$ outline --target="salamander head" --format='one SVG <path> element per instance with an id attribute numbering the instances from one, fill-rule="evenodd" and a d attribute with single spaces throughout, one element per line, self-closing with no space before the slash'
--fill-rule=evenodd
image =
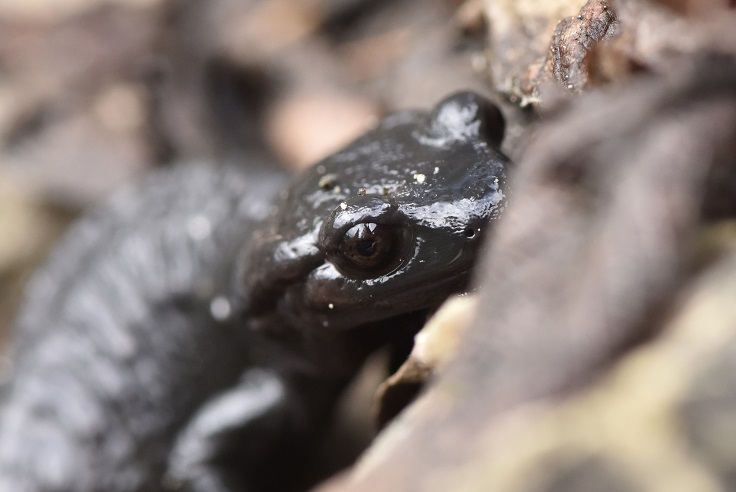
<path id="1" fill-rule="evenodd" d="M 307 326 L 347 329 L 371 322 L 435 306 L 451 294 L 466 288 L 483 237 L 505 205 L 504 190 L 508 160 L 498 149 L 504 133 L 504 121 L 496 106 L 476 94 L 461 92 L 444 99 L 430 112 L 403 112 L 387 117 L 374 129 L 298 177 L 282 197 L 274 215 L 255 236 L 244 259 L 240 276 L 250 313 L 256 316 L 276 310 L 294 323 Z"/>

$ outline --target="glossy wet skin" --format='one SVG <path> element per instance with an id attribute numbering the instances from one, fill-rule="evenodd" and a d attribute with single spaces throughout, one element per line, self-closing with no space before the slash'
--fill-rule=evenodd
<path id="1" fill-rule="evenodd" d="M 503 119 L 495 106 L 473 94 L 461 93 L 445 98 L 431 113 L 407 112 L 394 115 L 351 145 L 321 162 L 296 179 L 278 205 L 276 213 L 254 239 L 246 255 L 240 278 L 247 296 L 247 310 L 253 318 L 276 311 L 291 323 L 310 328 L 345 329 L 439 304 L 450 293 L 465 289 L 482 238 L 491 221 L 503 210 L 507 159 L 497 149 L 504 132 Z"/>
<path id="2" fill-rule="evenodd" d="M 72 229 L 34 281 L 15 328 L 12 378 L 0 390 L 0 490 L 66 492 L 187 490 L 191 492 L 286 490 L 272 481 L 289 480 L 316 439 L 323 434 L 340 393 L 372 350 L 388 343 L 399 347 L 423 323 L 425 309 L 434 307 L 452 293 L 465 289 L 482 237 L 503 207 L 506 158 L 496 150 L 503 136 L 503 120 L 495 106 L 473 94 L 461 93 L 444 100 L 430 113 L 408 112 L 390 117 L 372 131 L 295 179 L 265 220 L 275 192 L 283 186 L 282 174 L 253 156 L 249 166 L 176 166 L 162 170 L 87 214 Z"/>

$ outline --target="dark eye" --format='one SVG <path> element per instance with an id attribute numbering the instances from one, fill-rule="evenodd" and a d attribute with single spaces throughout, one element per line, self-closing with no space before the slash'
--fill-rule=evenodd
<path id="1" fill-rule="evenodd" d="M 352 227 L 344 234 L 338 247 L 337 253 L 343 265 L 363 273 L 381 271 L 393 263 L 397 256 L 397 234 L 392 226 L 373 223 L 362 223 Z"/>

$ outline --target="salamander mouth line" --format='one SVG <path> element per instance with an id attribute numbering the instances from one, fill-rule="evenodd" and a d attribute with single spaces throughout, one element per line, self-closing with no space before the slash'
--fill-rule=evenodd
<path id="1" fill-rule="evenodd" d="M 312 322 L 325 328 L 333 328 L 339 330 L 352 330 L 364 325 L 379 323 L 398 316 L 412 315 L 416 313 L 424 313 L 427 317 L 439 309 L 446 299 L 454 295 L 459 295 L 468 291 L 468 284 L 472 268 L 470 268 L 442 278 L 435 282 L 422 284 L 421 289 L 416 285 L 403 286 L 395 291 L 386 294 L 382 292 L 380 298 L 368 303 L 364 301 L 359 304 L 339 306 L 337 302 L 333 304 L 328 302 L 326 308 L 320 303 L 319 308 L 302 312 L 297 319 L 305 320 L 304 315 L 312 319 Z M 432 294 L 423 299 L 419 290 Z"/>

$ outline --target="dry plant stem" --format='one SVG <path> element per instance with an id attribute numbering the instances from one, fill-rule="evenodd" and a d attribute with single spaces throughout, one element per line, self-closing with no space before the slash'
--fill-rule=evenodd
<path id="1" fill-rule="evenodd" d="M 595 0 L 572 2 L 568 0 L 558 0 L 554 2 L 517 2 L 507 3 L 487 0 L 485 6 L 486 13 L 490 27 L 490 52 L 492 76 L 496 90 L 523 107 L 540 101 L 540 91 L 545 85 L 554 83 L 570 91 L 579 92 L 594 85 L 590 64 L 590 54 L 602 41 L 612 38 L 618 31 L 616 15 L 608 0 Z"/>
<path id="2" fill-rule="evenodd" d="M 540 85 L 554 80 L 568 90 L 576 92 L 580 92 L 591 85 L 591 80 L 588 55 L 603 39 L 614 37 L 617 31 L 616 17 L 606 0 L 590 0 L 581 9 L 577 16 L 566 18 L 560 21 L 555 30 L 548 55 L 537 76 L 531 78 L 530 83 L 525 89 L 531 93 L 538 93 Z"/>

